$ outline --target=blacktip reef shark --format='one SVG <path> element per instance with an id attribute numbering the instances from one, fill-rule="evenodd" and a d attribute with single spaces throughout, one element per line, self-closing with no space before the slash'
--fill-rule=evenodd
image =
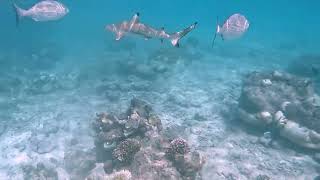
<path id="1" fill-rule="evenodd" d="M 108 25 L 106 26 L 106 30 L 108 30 L 114 33 L 115 33 L 117 42 L 127 34 L 134 34 L 142 36 L 146 39 L 157 38 L 161 40 L 162 43 L 164 39 L 166 39 L 170 40 L 172 45 L 176 47 L 180 46 L 179 42 L 181 38 L 182 38 L 194 29 L 196 28 L 197 22 L 194 23 L 181 31 L 174 33 L 170 34 L 170 33 L 165 32 L 164 27 L 159 30 L 142 23 L 139 20 L 139 13 L 136 13 L 132 18 L 130 21 L 124 21 L 118 24 L 114 24 Z"/>

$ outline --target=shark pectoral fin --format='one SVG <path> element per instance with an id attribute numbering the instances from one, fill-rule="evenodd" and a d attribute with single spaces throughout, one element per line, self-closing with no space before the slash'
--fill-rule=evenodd
<path id="1" fill-rule="evenodd" d="M 117 41 L 121 40 L 122 36 L 117 36 L 115 40 Z"/>
<path id="2" fill-rule="evenodd" d="M 172 39 L 171 42 L 173 46 L 177 47 L 181 46 L 179 44 L 179 39 L 180 39 L 178 35 L 177 37 Z"/>
<path id="3" fill-rule="evenodd" d="M 30 18 L 32 19 L 36 22 L 39 22 L 39 19 L 35 18 Z"/>
<path id="4" fill-rule="evenodd" d="M 116 40 L 119 41 L 124 35 L 124 33 L 120 31 L 121 32 L 117 32 L 116 35 Z"/>

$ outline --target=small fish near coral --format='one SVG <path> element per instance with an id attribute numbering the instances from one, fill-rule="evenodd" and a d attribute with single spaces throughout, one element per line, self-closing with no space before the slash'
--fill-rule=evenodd
<path id="1" fill-rule="evenodd" d="M 249 22 L 246 17 L 240 14 L 236 13 L 236 14 L 231 15 L 228 19 L 227 18 L 222 26 L 219 25 L 218 17 L 217 19 L 217 23 L 216 30 L 212 43 L 212 45 L 213 47 L 216 39 L 216 36 L 219 35 L 221 36 L 222 40 L 230 40 L 239 38 L 248 30 L 249 26 Z"/>
<path id="2" fill-rule="evenodd" d="M 58 20 L 62 18 L 67 14 L 69 13 L 69 9 L 63 4 L 57 1 L 53 0 L 44 0 L 35 4 L 29 9 L 23 9 L 14 3 L 13 6 L 14 9 L 16 14 L 16 23 L 18 27 L 20 20 L 24 17 L 28 17 L 37 22 L 53 21 Z"/>
<path id="3" fill-rule="evenodd" d="M 108 30 L 116 34 L 116 40 L 118 41 L 127 34 L 133 34 L 141 36 L 147 40 L 153 38 L 157 38 L 161 40 L 162 43 L 164 39 L 166 39 L 170 40 L 172 45 L 179 48 L 180 44 L 179 43 L 180 39 L 187 35 L 190 32 L 196 28 L 197 22 L 194 23 L 181 31 L 174 33 L 169 33 L 165 32 L 164 28 L 159 29 L 159 30 L 147 25 L 140 22 L 139 19 L 140 14 L 136 13 L 132 18 L 130 21 L 124 21 L 118 24 L 114 24 L 108 25 L 106 26 L 106 30 Z"/>

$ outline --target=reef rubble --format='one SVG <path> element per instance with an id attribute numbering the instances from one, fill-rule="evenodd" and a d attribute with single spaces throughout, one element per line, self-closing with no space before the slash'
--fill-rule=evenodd
<path id="1" fill-rule="evenodd" d="M 310 79 L 298 77 L 290 74 L 276 71 L 268 73 L 253 72 L 246 76 L 239 101 L 238 116 L 243 121 L 261 128 L 263 131 L 272 132 L 273 135 L 278 135 L 286 139 L 299 146 L 315 150 L 320 150 L 320 97 L 316 94 Z"/>

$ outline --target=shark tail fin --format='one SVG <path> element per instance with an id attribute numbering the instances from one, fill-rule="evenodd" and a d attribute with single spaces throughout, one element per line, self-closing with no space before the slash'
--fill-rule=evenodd
<path id="1" fill-rule="evenodd" d="M 182 38 L 190 32 L 195 29 L 197 24 L 199 23 L 196 22 L 194 23 L 188 27 L 181 31 L 173 34 L 171 36 L 171 41 L 172 45 L 176 47 L 180 47 L 179 41 L 182 39 L 180 38 Z"/>
<path id="2" fill-rule="evenodd" d="M 26 10 L 24 10 L 16 5 L 15 3 L 12 3 L 12 6 L 14 10 L 16 17 L 16 26 L 18 27 L 20 23 L 21 18 L 24 16 L 25 16 L 25 14 Z"/>

